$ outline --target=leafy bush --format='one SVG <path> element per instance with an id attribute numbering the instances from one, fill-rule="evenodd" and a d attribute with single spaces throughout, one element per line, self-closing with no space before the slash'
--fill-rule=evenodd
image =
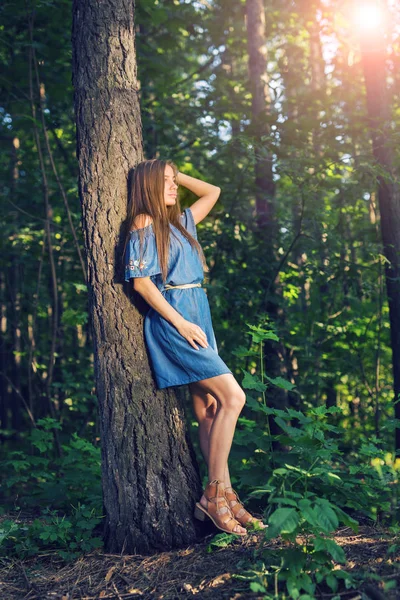
<path id="1" fill-rule="evenodd" d="M 70 515 L 60 516 L 56 510 L 44 509 L 42 516 L 26 524 L 16 519 L 4 519 L 0 524 L 0 555 L 16 555 L 20 557 L 32 556 L 46 550 L 57 550 L 60 556 L 66 560 L 72 560 L 84 552 L 88 552 L 95 548 L 102 546 L 102 539 L 93 535 L 93 531 L 101 521 L 102 517 L 94 508 L 91 509 L 83 504 L 79 504 Z"/>
<path id="2" fill-rule="evenodd" d="M 261 366 L 257 369 L 260 375 L 243 370 L 242 386 L 247 392 L 247 409 L 254 413 L 254 419 L 239 418 L 240 427 L 235 435 L 234 456 L 242 458 L 238 478 L 250 491 L 248 498 L 268 498 L 264 513 L 269 526 L 265 531 L 260 546 L 254 555 L 254 564 L 245 563 L 237 577 L 249 580 L 252 591 L 266 594 L 265 598 L 278 598 L 278 589 L 287 588 L 282 597 L 305 600 L 313 599 L 317 584 L 325 584 L 327 590 L 336 593 L 340 586 L 348 588 L 355 586 L 354 578 L 337 566 L 347 563 L 343 550 L 332 537 L 340 522 L 358 532 L 358 522 L 354 517 L 361 514 L 371 519 L 395 521 L 398 499 L 400 461 L 381 447 L 380 442 L 373 436 L 362 444 L 357 455 L 345 458 L 340 446 L 342 430 L 329 421 L 340 411 L 340 407 L 309 407 L 304 411 L 288 408 L 278 409 L 267 406 L 266 391 L 272 385 L 293 392 L 295 386 L 281 378 L 269 378 L 263 371 L 263 345 L 266 339 L 278 341 L 276 334 L 263 326 L 249 326 L 252 343 L 250 349 L 238 348 L 236 356 L 252 358 L 258 357 Z M 283 547 L 271 548 L 270 541 L 279 537 L 285 542 Z M 274 420 L 281 433 L 271 436 L 270 419 Z M 227 543 L 225 538 L 209 546 L 209 550 Z M 263 480 L 265 485 L 255 487 L 254 482 Z M 280 450 L 273 450 L 273 442 L 278 442 Z"/>
<path id="3" fill-rule="evenodd" d="M 27 452 L 22 450 L 9 452 L 8 458 L 0 462 L 5 484 L 4 488 L 5 502 L 12 505 L 13 509 L 34 509 L 39 506 L 45 507 L 36 519 L 24 522 L 19 516 L 13 519 L 3 519 L 0 525 L 0 554 L 27 556 L 33 555 L 43 550 L 56 549 L 64 559 L 68 560 L 102 545 L 102 540 L 93 533 L 102 520 L 101 467 L 100 449 L 74 433 L 68 443 L 62 445 L 62 456 L 55 456 L 53 429 L 60 429 L 61 425 L 53 419 L 45 418 L 37 422 L 38 427 L 31 432 L 27 440 L 29 444 Z"/>
<path id="4" fill-rule="evenodd" d="M 27 440 L 30 445 L 27 451 L 11 451 L 6 459 L 0 462 L 0 467 L 4 475 L 6 500 L 11 500 L 15 497 L 19 497 L 24 506 L 32 506 L 45 505 L 51 508 L 69 508 L 71 503 L 83 502 L 90 507 L 100 511 L 102 507 L 101 480 L 101 460 L 100 449 L 74 433 L 68 444 L 62 444 L 62 457 L 55 456 L 53 435 L 52 430 L 61 428 L 61 424 L 51 418 L 45 418 L 37 422 L 38 427 L 30 433 Z"/>

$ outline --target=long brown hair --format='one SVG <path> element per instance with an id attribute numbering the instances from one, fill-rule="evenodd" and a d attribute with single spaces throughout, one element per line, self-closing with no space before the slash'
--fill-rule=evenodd
<path id="1" fill-rule="evenodd" d="M 165 283 L 167 276 L 168 260 L 171 228 L 170 223 L 181 233 L 197 251 L 202 262 L 204 271 L 209 271 L 201 245 L 183 226 L 180 219 L 181 209 L 178 196 L 174 205 L 166 206 L 164 198 L 164 189 L 165 183 L 164 178 L 166 164 L 172 167 L 176 178 L 178 174 L 178 170 L 175 164 L 170 160 L 150 159 L 138 163 L 135 168 L 131 169 L 128 176 L 128 204 L 126 224 L 126 235 L 123 253 L 124 258 L 131 231 L 135 229 L 134 222 L 138 215 L 147 214 L 152 218 L 152 226 L 155 236 L 159 263 L 162 273 L 162 279 Z M 140 255 L 142 254 L 143 242 L 143 232 L 139 228 L 140 248 Z"/>

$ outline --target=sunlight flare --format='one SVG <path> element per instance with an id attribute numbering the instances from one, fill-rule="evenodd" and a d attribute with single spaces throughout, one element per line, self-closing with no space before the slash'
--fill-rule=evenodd
<path id="1" fill-rule="evenodd" d="M 355 27 L 361 31 L 371 32 L 380 27 L 382 27 L 384 19 L 383 10 L 379 2 L 375 1 L 368 2 L 359 2 L 353 7 L 352 16 L 352 20 Z"/>

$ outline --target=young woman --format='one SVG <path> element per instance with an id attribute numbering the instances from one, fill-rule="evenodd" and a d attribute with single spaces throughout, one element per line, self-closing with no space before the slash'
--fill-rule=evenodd
<path id="1" fill-rule="evenodd" d="M 228 458 L 238 417 L 245 403 L 245 395 L 232 373 L 219 355 L 212 324 L 209 304 L 205 289 L 201 287 L 205 271 L 209 270 L 201 247 L 197 239 L 196 225 L 204 219 L 218 200 L 220 188 L 179 172 L 172 161 L 154 159 L 140 162 L 130 174 L 127 228 L 128 232 L 124 250 L 125 260 L 125 281 L 133 280 L 134 289 L 151 305 L 144 322 L 144 334 L 152 369 L 158 389 L 187 384 L 193 397 L 194 411 L 199 424 L 201 450 L 208 467 L 209 480 L 200 501 L 196 503 L 195 517 L 203 521 L 207 516 L 222 531 L 243 536 L 247 535 L 246 524 L 257 521 L 261 527 L 267 527 L 260 520 L 253 517 L 243 506 L 231 485 L 228 467 Z M 200 198 L 181 213 L 177 192 L 179 184 L 185 186 Z"/>

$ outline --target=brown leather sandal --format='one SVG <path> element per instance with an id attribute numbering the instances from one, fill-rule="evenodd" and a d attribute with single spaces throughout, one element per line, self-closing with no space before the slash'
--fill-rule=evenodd
<path id="1" fill-rule="evenodd" d="M 262 529 L 269 527 L 262 520 L 254 517 L 246 510 L 241 502 L 237 493 L 232 487 L 226 487 L 224 491 L 227 500 L 230 508 L 236 520 L 244 527 L 248 527 L 249 524 L 256 524 Z"/>
<path id="2" fill-rule="evenodd" d="M 196 503 L 194 515 L 199 520 L 204 521 L 206 517 L 210 518 L 218 529 L 230 534 L 239 535 L 243 537 L 248 535 L 247 532 L 240 532 L 234 531 L 235 526 L 241 526 L 239 522 L 234 518 L 231 510 L 228 505 L 224 492 L 224 486 L 223 481 L 216 479 L 209 482 L 204 491 L 204 495 L 207 501 L 207 509 L 199 502 Z"/>

